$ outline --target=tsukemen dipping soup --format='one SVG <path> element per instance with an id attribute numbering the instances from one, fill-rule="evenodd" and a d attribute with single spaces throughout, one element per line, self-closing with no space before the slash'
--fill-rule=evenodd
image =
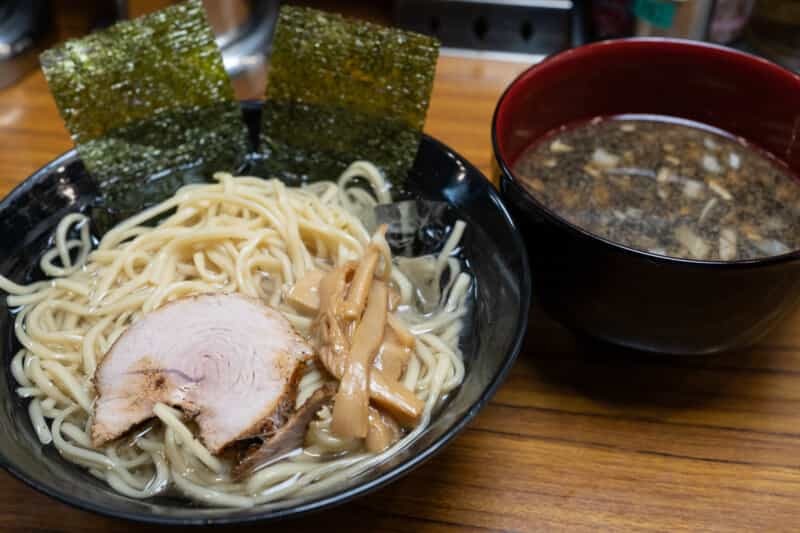
<path id="1" fill-rule="evenodd" d="M 521 183 L 538 201 L 559 216 L 591 233 L 626 246 L 666 256 L 704 260 L 736 261 L 778 255 L 800 248 L 800 182 L 772 157 L 749 145 L 745 141 L 699 123 L 668 117 L 645 115 L 623 115 L 616 117 L 600 118 L 572 127 L 564 127 L 528 148 L 515 162 L 513 170 Z"/>

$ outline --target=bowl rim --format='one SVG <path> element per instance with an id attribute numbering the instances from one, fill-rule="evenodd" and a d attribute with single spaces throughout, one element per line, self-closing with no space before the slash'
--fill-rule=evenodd
<path id="1" fill-rule="evenodd" d="M 630 256 L 655 262 L 707 269 L 721 269 L 730 270 L 769 267 L 800 260 L 800 248 L 778 255 L 734 261 L 692 259 L 662 255 L 631 247 L 590 232 L 562 217 L 534 197 L 515 177 L 500 148 L 498 125 L 503 106 L 510 94 L 521 91 L 523 86 L 541 70 L 553 68 L 561 64 L 590 56 L 598 51 L 613 48 L 624 48 L 632 46 L 657 47 L 669 46 L 674 50 L 706 50 L 721 56 L 733 57 L 759 67 L 769 69 L 792 80 L 800 86 L 800 75 L 762 57 L 713 43 L 683 39 L 660 37 L 630 37 L 618 39 L 611 39 L 588 44 L 560 52 L 526 68 L 507 85 L 496 104 L 491 123 L 491 140 L 494 156 L 500 170 L 501 188 L 504 183 L 512 184 L 522 200 L 525 209 L 536 211 L 552 223 L 584 241 L 598 243 L 611 250 Z"/>
<path id="2" fill-rule="evenodd" d="M 357 484 L 347 489 L 279 510 L 267 510 L 244 516 L 232 516 L 223 514 L 219 516 L 191 518 L 132 511 L 126 511 L 74 496 L 57 488 L 54 484 L 48 485 L 28 476 L 14 465 L 0 448 L 0 467 L 19 480 L 41 493 L 73 507 L 105 516 L 149 524 L 195 526 L 242 524 L 273 521 L 296 517 L 334 507 L 375 491 L 404 476 L 442 450 L 489 402 L 505 379 L 521 351 L 528 324 L 532 282 L 527 251 L 520 231 L 500 197 L 499 191 L 493 186 L 480 170 L 449 146 L 429 135 L 423 133 L 420 142 L 428 142 L 460 162 L 484 184 L 486 193 L 508 224 L 512 240 L 520 255 L 521 263 L 520 294 L 520 308 L 506 355 L 488 385 L 457 420 L 440 436 L 418 454 L 408 458 L 373 480 Z M 0 202 L 0 210 L 5 209 L 17 198 L 42 181 L 54 170 L 80 160 L 77 151 L 73 148 L 44 165 L 11 190 Z M 255 100 L 241 101 L 243 110 L 253 110 L 260 107 L 262 102 Z M 231 508 L 232 513 L 239 509 Z"/>

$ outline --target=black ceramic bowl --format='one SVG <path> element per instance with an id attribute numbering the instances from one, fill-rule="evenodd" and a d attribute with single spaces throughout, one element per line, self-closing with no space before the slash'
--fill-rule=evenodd
<path id="1" fill-rule="evenodd" d="M 800 176 L 800 77 L 764 60 L 725 48 L 696 42 L 659 39 L 630 39 L 593 44 L 558 54 L 522 73 L 503 94 L 494 114 L 492 133 L 495 153 L 501 172 L 501 190 L 529 245 L 535 293 L 547 313 L 574 330 L 600 339 L 640 350 L 687 355 L 720 352 L 751 344 L 796 308 L 800 297 L 800 251 L 765 259 L 731 262 L 675 259 L 632 249 L 592 234 L 566 221 L 528 193 L 511 172 L 516 158 L 527 147 L 560 126 L 596 117 L 629 113 L 670 115 L 702 122 L 742 137 L 773 155 Z"/>
<path id="2" fill-rule="evenodd" d="M 52 446 L 40 446 L 29 420 L 25 403 L 14 394 L 15 384 L 8 367 L 17 347 L 12 330 L 12 318 L 8 312 L 0 309 L 0 348 L 4 371 L 0 372 L 0 463 L 6 470 L 38 490 L 80 508 L 127 519 L 168 524 L 215 524 L 254 521 L 292 516 L 338 504 L 375 489 L 403 475 L 436 453 L 474 417 L 496 390 L 518 354 L 527 323 L 530 294 L 530 275 L 522 239 L 494 189 L 478 170 L 446 146 L 429 137 L 424 137 L 408 180 L 408 187 L 421 196 L 450 203 L 468 226 L 463 243 L 464 255 L 477 280 L 476 308 L 462 343 L 467 369 L 464 381 L 426 431 L 406 450 L 334 492 L 310 499 L 294 500 L 240 510 L 202 508 L 179 499 L 159 498 L 142 501 L 124 497 L 76 466 L 62 459 Z M 36 264 L 58 222 L 66 213 L 88 209 L 97 191 L 75 152 L 71 150 L 37 172 L 0 203 L 0 273 L 22 283 L 37 277 Z M 244 103 L 245 117 L 253 138 L 257 138 L 260 104 Z"/>

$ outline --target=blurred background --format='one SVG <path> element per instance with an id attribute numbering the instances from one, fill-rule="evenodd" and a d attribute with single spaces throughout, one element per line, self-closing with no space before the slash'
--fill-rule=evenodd
<path id="1" fill-rule="evenodd" d="M 339 12 L 349 16 L 402 27 L 439 37 L 443 45 L 443 54 L 482 57 L 499 60 L 532 63 L 556 52 L 591 41 L 631 36 L 668 36 L 711 41 L 747 50 L 764 56 L 794 70 L 800 70 L 800 0 L 386 0 L 338 1 L 311 0 L 286 2 Z M 132 18 L 177 3 L 170 0 L 118 0 L 98 2 L 79 0 L 0 0 L 0 88 L 14 84 L 28 71 L 38 66 L 38 53 L 54 42 L 84 34 L 122 19 Z M 266 68 L 264 59 L 268 50 L 280 2 L 276 0 L 203 0 L 239 96 L 253 96 L 255 88 L 263 90 Z"/>

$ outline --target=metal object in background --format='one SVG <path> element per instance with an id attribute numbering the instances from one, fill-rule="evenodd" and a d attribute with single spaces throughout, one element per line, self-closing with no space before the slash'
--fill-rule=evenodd
<path id="1" fill-rule="evenodd" d="M 707 39 L 714 4 L 714 0 L 635 0 L 633 4 L 634 14 L 636 18 L 635 35 L 640 36 L 659 36 L 703 40 Z"/>
<path id="2" fill-rule="evenodd" d="M 204 5 L 210 23 L 217 37 L 217 43 L 222 52 L 225 68 L 231 76 L 237 76 L 252 68 L 259 68 L 263 65 L 273 34 L 279 7 L 279 0 L 203 0 Z"/>
<path id="3" fill-rule="evenodd" d="M 746 25 L 754 5 L 754 0 L 716 0 L 711 24 L 709 32 L 709 39 L 713 42 L 724 44 L 730 43 L 737 39 L 741 34 Z"/>
<path id="4" fill-rule="evenodd" d="M 49 25 L 45 0 L 7 0 L 0 3 L 0 88 L 13 84 L 26 73 L 38 66 L 38 54 L 43 47 Z"/>
<path id="5" fill-rule="evenodd" d="M 215 33 L 217 43 L 221 50 L 225 67 L 231 77 L 242 75 L 249 75 L 251 71 L 263 69 L 277 19 L 280 0 L 202 0 L 210 24 Z M 118 14 L 117 19 L 128 19 L 179 3 L 180 0 L 113 0 Z"/>
<path id="6" fill-rule="evenodd" d="M 632 35 L 634 31 L 635 21 L 633 13 L 631 0 L 591 0 L 591 14 L 592 36 L 593 40 L 602 40 L 606 39 L 628 37 Z"/>
<path id="7" fill-rule="evenodd" d="M 795 71 L 800 72 L 800 0 L 757 0 L 752 16 L 747 29 L 747 42 L 759 53 Z"/>
<path id="8" fill-rule="evenodd" d="M 581 44 L 585 41 L 583 26 L 583 1 L 557 0 L 500 0 L 490 1 L 467 0 L 394 0 L 394 25 L 437 37 L 443 44 L 443 53 L 490 56 L 530 62 L 539 60 L 546 56 Z"/>

